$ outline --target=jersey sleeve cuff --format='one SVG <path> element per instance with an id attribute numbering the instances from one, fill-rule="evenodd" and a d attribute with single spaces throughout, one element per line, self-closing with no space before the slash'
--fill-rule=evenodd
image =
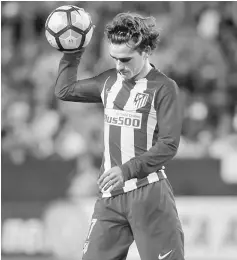
<path id="1" fill-rule="evenodd" d="M 130 163 L 129 161 L 125 163 L 120 166 L 120 168 L 122 171 L 125 181 L 130 179 L 134 177 L 135 176 L 132 176 L 130 168 Z"/>

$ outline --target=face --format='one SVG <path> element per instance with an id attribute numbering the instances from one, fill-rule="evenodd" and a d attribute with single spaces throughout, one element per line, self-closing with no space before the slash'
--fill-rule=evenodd
<path id="1" fill-rule="evenodd" d="M 117 70 L 124 79 L 138 78 L 139 76 L 142 72 L 145 66 L 146 62 L 146 53 L 144 52 L 140 53 L 136 50 L 135 50 L 131 47 L 130 47 L 125 44 L 116 44 L 110 43 L 109 48 L 110 55 L 113 59 L 115 63 L 116 67 Z"/>

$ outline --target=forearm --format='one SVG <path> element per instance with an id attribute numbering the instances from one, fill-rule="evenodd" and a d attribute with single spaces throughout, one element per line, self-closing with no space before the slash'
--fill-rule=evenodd
<path id="1" fill-rule="evenodd" d="M 167 138 L 166 140 L 158 139 L 157 143 L 148 151 L 141 155 L 133 158 L 127 162 L 120 166 L 126 180 L 133 178 L 137 178 L 140 179 L 145 177 L 149 175 L 150 173 L 155 172 L 160 169 L 169 161 L 174 157 L 177 151 L 178 147 L 178 140 L 174 140 L 170 139 Z"/>
<path id="2" fill-rule="evenodd" d="M 82 52 L 78 52 L 77 54 L 64 54 L 59 64 L 58 75 L 56 80 L 55 89 L 55 93 L 56 97 L 62 100 L 64 100 L 73 95 L 74 90 L 77 79 L 77 75 L 78 65 L 79 65 L 82 54 Z"/>
<path id="3" fill-rule="evenodd" d="M 55 96 L 60 99 L 66 101 L 82 102 L 93 103 L 101 102 L 100 92 L 98 88 L 99 88 L 99 77 L 96 77 L 83 80 L 77 80 L 77 73 L 81 58 L 84 50 L 80 50 L 82 51 L 76 53 L 70 54 L 64 54 L 60 61 L 58 73 L 55 86 Z"/>

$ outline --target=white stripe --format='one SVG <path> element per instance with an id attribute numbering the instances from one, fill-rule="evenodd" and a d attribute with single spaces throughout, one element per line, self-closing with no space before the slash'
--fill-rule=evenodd
<path id="1" fill-rule="evenodd" d="M 152 102 L 150 111 L 148 116 L 147 127 L 147 150 L 149 150 L 152 146 L 152 142 L 153 136 L 157 122 L 156 113 L 156 111 L 154 107 L 155 92 L 153 97 L 153 101 Z"/>
<path id="2" fill-rule="evenodd" d="M 109 148 L 109 137 L 110 129 L 110 125 L 104 124 L 104 170 L 105 172 L 109 170 L 111 167 L 110 153 Z"/>
<path id="3" fill-rule="evenodd" d="M 111 196 L 113 195 L 109 192 L 105 192 L 103 193 L 102 194 L 102 198 L 112 197 Z"/>
<path id="4" fill-rule="evenodd" d="M 110 77 L 110 75 L 106 80 L 104 84 L 103 91 L 102 89 L 101 96 L 103 104 L 105 103 L 104 100 L 104 95 L 105 87 L 107 82 Z"/>
<path id="5" fill-rule="evenodd" d="M 132 178 L 132 179 L 125 181 L 124 186 L 124 187 L 135 186 L 133 185 L 137 183 L 137 178 Z"/>
<path id="6" fill-rule="evenodd" d="M 137 189 L 137 187 L 136 183 L 132 183 L 128 186 L 123 187 L 124 194 L 125 193 L 126 193 L 133 190 Z"/>
<path id="7" fill-rule="evenodd" d="M 133 128 L 121 127 L 121 156 L 122 164 L 123 164 L 131 159 L 131 158 L 135 156 L 134 141 L 134 130 Z"/>
<path id="8" fill-rule="evenodd" d="M 159 181 L 159 178 L 156 172 L 152 172 L 154 173 L 149 174 L 147 177 L 149 183 L 153 183 L 154 182 Z"/>
<path id="9" fill-rule="evenodd" d="M 110 108 L 112 109 L 114 105 L 113 101 L 114 102 L 116 98 L 116 97 L 121 89 L 122 87 L 122 79 L 120 75 L 118 73 L 117 78 L 117 80 L 116 81 L 109 91 L 108 91 L 107 95 L 106 108 Z"/>
<path id="10" fill-rule="evenodd" d="M 104 123 L 104 170 L 105 172 L 109 170 L 111 167 L 110 153 L 109 146 L 109 145 L 110 125 Z M 109 91 L 107 95 L 106 108 L 113 108 L 113 103 L 118 93 L 122 87 L 122 81 L 119 75 L 116 81 Z"/>
<path id="11" fill-rule="evenodd" d="M 122 163 L 128 162 L 131 158 L 135 157 L 134 135 L 134 128 L 122 127 L 121 128 L 121 155 Z M 124 107 L 124 111 L 132 112 L 136 112 L 136 109 L 134 105 L 134 100 L 137 93 L 143 93 L 147 88 L 147 80 L 145 79 L 141 79 L 143 80 L 137 81 L 137 82 L 133 89 L 130 91 L 130 95 L 127 102 Z"/>

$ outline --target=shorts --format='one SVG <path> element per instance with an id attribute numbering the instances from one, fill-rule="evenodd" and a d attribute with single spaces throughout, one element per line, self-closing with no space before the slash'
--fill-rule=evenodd
<path id="1" fill-rule="evenodd" d="M 114 197 L 104 198 L 98 198 L 96 202 L 92 219 L 87 238 L 84 245 L 82 260 L 122 260 L 126 259 L 130 245 L 135 240 L 141 260 L 184 260 L 184 237 L 180 221 L 178 215 L 171 186 L 167 179 L 161 180 L 120 195 Z"/>

